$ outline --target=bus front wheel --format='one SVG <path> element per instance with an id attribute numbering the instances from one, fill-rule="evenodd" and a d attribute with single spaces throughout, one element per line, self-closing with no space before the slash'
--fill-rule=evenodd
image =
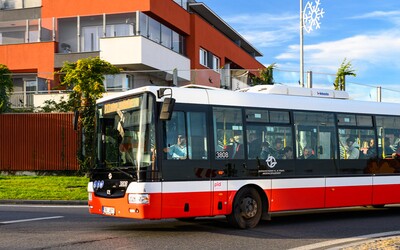
<path id="1" fill-rule="evenodd" d="M 227 216 L 228 222 L 234 226 L 243 229 L 256 227 L 259 222 L 261 218 L 262 212 L 262 203 L 261 198 L 258 192 L 253 188 L 247 187 L 243 187 L 245 188 L 240 189 L 236 195 L 234 199 L 232 213 Z"/>

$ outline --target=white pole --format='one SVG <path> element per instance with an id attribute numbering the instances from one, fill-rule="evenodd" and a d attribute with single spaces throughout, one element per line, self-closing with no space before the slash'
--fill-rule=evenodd
<path id="1" fill-rule="evenodd" d="M 303 41 L 303 0 L 300 0 L 300 83 L 301 87 L 304 87 L 304 60 Z"/>
<path id="2" fill-rule="evenodd" d="M 381 86 L 378 86 L 377 89 L 377 102 L 382 102 L 382 90 Z"/>

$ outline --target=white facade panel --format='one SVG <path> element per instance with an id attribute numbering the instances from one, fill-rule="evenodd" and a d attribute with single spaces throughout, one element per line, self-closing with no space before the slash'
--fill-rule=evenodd
<path id="1" fill-rule="evenodd" d="M 100 41 L 100 58 L 109 62 L 114 65 L 136 65 L 141 64 L 155 69 L 172 73 L 172 70 L 176 68 L 178 71 L 178 77 L 182 78 L 186 80 L 190 80 L 190 60 L 187 58 L 163 46 L 141 36 L 135 36 L 131 37 L 123 37 L 101 38 Z"/>

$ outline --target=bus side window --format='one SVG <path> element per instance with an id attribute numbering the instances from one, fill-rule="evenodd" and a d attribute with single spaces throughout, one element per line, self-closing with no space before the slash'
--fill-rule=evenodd
<path id="1" fill-rule="evenodd" d="M 188 151 L 187 146 L 186 132 L 185 113 L 181 112 L 175 111 L 172 116 L 170 120 L 164 122 L 164 146 L 163 151 L 165 154 L 166 159 L 186 159 Z"/>
<path id="2" fill-rule="evenodd" d="M 188 140 L 189 158 L 196 160 L 208 159 L 207 142 L 206 116 L 205 113 L 199 112 L 188 112 L 187 115 Z"/>
<path id="3" fill-rule="evenodd" d="M 378 158 L 391 158 L 396 157 L 396 151 L 399 152 L 400 132 L 400 117 L 376 116 L 376 123 L 378 139 L 377 146 L 378 144 Z"/>
<path id="4" fill-rule="evenodd" d="M 214 133 L 215 143 L 214 141 L 215 149 L 215 157 L 217 160 L 230 159 L 244 159 L 243 131 L 242 116 L 241 109 L 233 108 L 213 108 L 213 123 Z"/>
<path id="5" fill-rule="evenodd" d="M 294 118 L 296 137 L 296 153 L 297 159 L 331 159 L 335 158 L 336 152 L 336 140 L 335 119 L 333 114 L 327 113 L 305 112 L 294 112 Z"/>

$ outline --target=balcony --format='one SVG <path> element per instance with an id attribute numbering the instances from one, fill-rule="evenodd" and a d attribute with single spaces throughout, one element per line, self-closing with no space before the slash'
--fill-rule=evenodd
<path id="1" fill-rule="evenodd" d="M 114 65 L 130 70 L 153 70 L 170 71 L 174 69 L 178 69 L 178 78 L 185 80 L 190 80 L 190 60 L 187 58 L 153 41 L 142 36 L 131 36 L 127 37 L 120 37 L 100 38 L 100 58 L 109 62 Z M 160 58 L 168 58 L 168 60 L 160 60 Z"/>

